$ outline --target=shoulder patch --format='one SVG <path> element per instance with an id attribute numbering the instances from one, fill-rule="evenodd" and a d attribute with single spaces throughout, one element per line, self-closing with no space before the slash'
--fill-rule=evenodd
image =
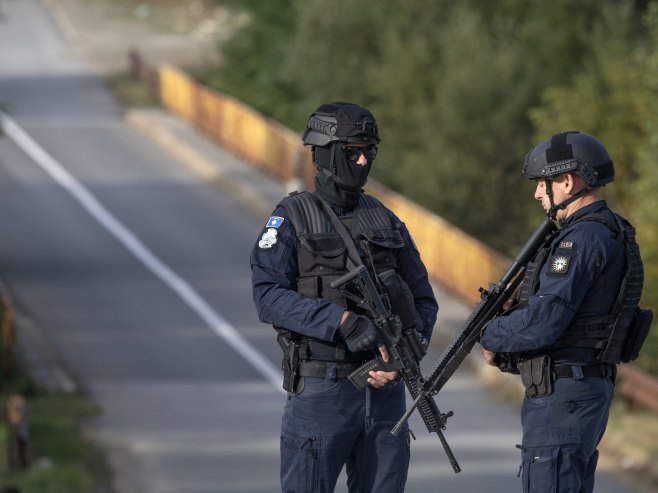
<path id="1" fill-rule="evenodd" d="M 273 247 L 277 242 L 277 230 L 273 228 L 268 228 L 263 234 L 258 244 L 261 249 L 268 249 Z"/>
<path id="2" fill-rule="evenodd" d="M 557 255 L 550 258 L 549 263 L 549 272 L 553 274 L 566 274 L 568 271 L 570 263 L 570 258 L 567 256 L 561 255 Z"/>
<path id="3" fill-rule="evenodd" d="M 284 218 L 277 216 L 271 216 L 266 225 L 266 228 L 279 228 L 284 221 Z"/>

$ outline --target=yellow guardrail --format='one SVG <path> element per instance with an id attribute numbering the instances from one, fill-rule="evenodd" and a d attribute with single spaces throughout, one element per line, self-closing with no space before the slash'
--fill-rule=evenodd
<path id="1" fill-rule="evenodd" d="M 511 262 L 481 242 L 468 235 L 444 219 L 378 183 L 369 181 L 366 187 L 367 191 L 378 198 L 402 220 L 409 230 L 428 270 L 429 275 L 463 299 L 473 303 L 479 300 L 478 286 L 487 287 L 489 283 L 500 279 Z"/>
<path id="2" fill-rule="evenodd" d="M 298 174 L 296 170 L 303 158 L 303 147 L 297 134 L 231 97 L 201 86 L 179 69 L 166 64 L 159 67 L 160 81 L 160 99 L 167 108 L 188 121 L 204 133 L 251 164 L 267 172 L 278 179 L 287 182 L 295 178 Z"/>
<path id="3" fill-rule="evenodd" d="M 315 172 L 309 150 L 303 147 L 299 135 L 231 97 L 199 85 L 181 70 L 166 64 L 158 68 L 159 84 L 151 84 L 159 89 L 159 97 L 164 106 L 189 122 L 207 136 L 253 165 L 284 182 L 295 181 L 297 187 L 311 189 Z M 479 298 L 478 288 L 500 278 L 510 261 L 435 214 L 378 183 L 370 180 L 366 188 L 404 221 L 412 235 L 431 277 L 468 302 L 475 303 Z M 135 75 L 152 72 L 143 68 L 143 63 L 133 52 L 131 62 Z"/>

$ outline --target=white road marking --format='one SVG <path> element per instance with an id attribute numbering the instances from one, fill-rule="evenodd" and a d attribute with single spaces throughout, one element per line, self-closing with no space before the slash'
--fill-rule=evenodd
<path id="1" fill-rule="evenodd" d="M 6 134 L 10 138 L 41 168 L 56 182 L 74 197 L 87 212 L 134 255 L 141 263 L 170 288 L 218 335 L 260 373 L 269 382 L 282 393 L 281 382 L 282 378 L 280 370 L 270 363 L 264 355 L 251 345 L 183 279 L 157 257 L 129 230 L 121 223 L 78 181 L 67 171 L 19 126 L 12 118 L 0 110 L 0 125 Z"/>

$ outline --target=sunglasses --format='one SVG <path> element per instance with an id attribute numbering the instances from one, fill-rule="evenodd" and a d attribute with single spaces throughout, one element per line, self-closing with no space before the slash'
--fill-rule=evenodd
<path id="1" fill-rule="evenodd" d="M 350 161 L 356 162 L 360 158 L 361 154 L 364 154 L 367 160 L 370 161 L 374 160 L 377 154 L 377 145 L 369 145 L 364 147 L 360 146 L 358 147 L 354 146 L 350 147 L 346 146 L 342 149 L 346 158 Z"/>

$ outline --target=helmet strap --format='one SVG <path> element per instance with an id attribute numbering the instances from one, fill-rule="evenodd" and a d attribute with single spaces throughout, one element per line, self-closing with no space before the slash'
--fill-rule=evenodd
<path id="1" fill-rule="evenodd" d="M 557 215 L 557 212 L 566 208 L 570 204 L 579 198 L 583 196 L 589 192 L 592 188 L 585 187 L 580 190 L 575 194 L 559 204 L 554 204 L 552 186 L 552 180 L 549 178 L 545 178 L 547 196 L 549 197 L 550 204 L 550 208 L 547 214 L 550 219 L 555 220 Z"/>
<path id="2" fill-rule="evenodd" d="M 550 178 L 546 177 L 544 178 L 545 184 L 546 193 L 549 199 L 550 207 L 547 214 L 550 219 L 555 220 L 559 207 L 555 205 L 553 200 L 552 181 Z"/>
<path id="3" fill-rule="evenodd" d="M 330 166 L 330 167 L 332 174 L 336 175 L 337 173 L 337 168 L 335 159 L 336 147 L 336 141 L 331 144 Z"/>
<path id="4" fill-rule="evenodd" d="M 313 161 L 319 171 L 325 170 L 332 175 L 337 173 L 335 142 L 330 145 L 325 147 L 315 146 L 312 147 Z"/>

